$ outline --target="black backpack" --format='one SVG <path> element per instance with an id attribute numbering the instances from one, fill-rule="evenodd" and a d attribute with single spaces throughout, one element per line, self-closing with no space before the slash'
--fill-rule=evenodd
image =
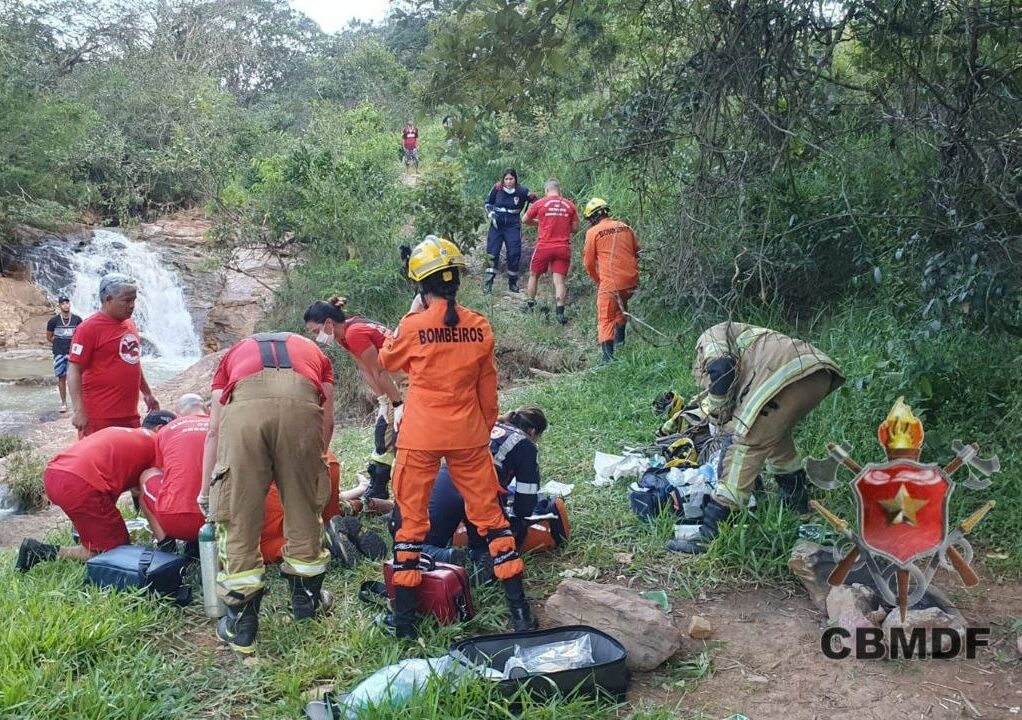
<path id="1" fill-rule="evenodd" d="M 672 468 L 652 468 L 645 471 L 638 482 L 633 485 L 629 493 L 629 499 L 632 510 L 641 518 L 647 521 L 651 521 L 667 509 L 675 517 L 680 517 L 684 514 L 683 505 L 684 499 L 680 491 L 666 478 Z"/>
<path id="2" fill-rule="evenodd" d="M 102 587 L 111 587 L 119 590 L 137 588 L 144 588 L 162 597 L 168 597 L 179 605 L 186 605 L 192 600 L 192 589 L 182 581 L 189 561 L 185 557 L 135 545 L 122 545 L 95 556 L 86 562 L 87 581 Z"/>

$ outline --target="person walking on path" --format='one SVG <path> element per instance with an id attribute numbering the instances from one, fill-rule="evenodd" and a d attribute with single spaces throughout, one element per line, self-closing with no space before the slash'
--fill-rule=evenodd
<path id="1" fill-rule="evenodd" d="M 566 280 L 571 261 L 571 237 L 579 228 L 579 217 L 574 203 L 560 195 L 560 183 L 551 177 L 545 184 L 545 196 L 530 206 L 523 220 L 525 224 L 538 226 L 538 240 L 531 260 L 525 309 L 529 313 L 535 308 L 535 300 L 538 289 L 538 281 L 547 271 L 552 271 L 556 305 L 556 317 L 559 324 L 565 324 Z"/>
<path id="2" fill-rule="evenodd" d="M 488 232 L 486 249 L 490 262 L 483 288 L 484 294 L 489 294 L 492 290 L 499 264 L 501 249 L 505 247 L 509 291 L 515 293 L 519 292 L 518 281 L 521 251 L 521 214 L 528 204 L 536 200 L 536 195 L 523 186 L 519 185 L 517 171 L 513 168 L 507 168 L 503 171 L 501 181 L 494 185 L 489 194 L 484 206 L 490 223 Z"/>
<path id="3" fill-rule="evenodd" d="M 61 404 L 60 413 L 67 413 L 67 385 L 68 355 L 70 351 L 72 338 L 76 328 L 82 323 L 82 318 L 71 312 L 71 303 L 68 297 L 61 295 L 58 300 L 58 312 L 47 322 L 47 341 L 51 343 L 54 373 L 58 381 L 58 387 Z"/>

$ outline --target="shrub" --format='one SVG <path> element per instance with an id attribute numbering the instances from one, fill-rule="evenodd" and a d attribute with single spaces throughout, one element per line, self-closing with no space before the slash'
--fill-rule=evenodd
<path id="1" fill-rule="evenodd" d="M 45 508 L 48 503 L 43 487 L 42 475 L 45 468 L 45 460 L 32 449 L 21 449 L 10 453 L 5 459 L 6 471 L 6 480 L 15 500 L 15 505 L 18 510 L 24 512 L 34 512 Z"/>

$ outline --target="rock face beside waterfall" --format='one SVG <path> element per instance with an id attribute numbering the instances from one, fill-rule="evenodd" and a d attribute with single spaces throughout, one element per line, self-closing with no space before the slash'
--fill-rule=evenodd
<path id="1" fill-rule="evenodd" d="M 283 268 L 280 261 L 266 253 L 249 250 L 237 251 L 231 256 L 218 252 L 209 236 L 213 224 L 198 211 L 184 211 L 161 219 L 156 223 L 140 225 L 134 234 L 137 238 L 158 246 L 181 274 L 185 288 L 185 300 L 201 336 L 204 352 L 214 352 L 226 348 L 252 332 L 271 304 L 274 291 L 283 278 Z"/>
<path id="2" fill-rule="evenodd" d="M 0 316 L 0 350 L 30 348 L 45 348 L 49 345 L 46 341 L 46 324 L 54 310 L 54 306 L 40 289 L 29 281 L 12 277 L 0 277 L 0 307 L 4 308 Z"/>

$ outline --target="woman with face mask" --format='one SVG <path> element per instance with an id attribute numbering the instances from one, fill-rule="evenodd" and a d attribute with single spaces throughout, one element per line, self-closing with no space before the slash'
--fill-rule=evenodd
<path id="1" fill-rule="evenodd" d="M 521 214 L 528 204 L 536 200 L 537 196 L 519 183 L 516 169 L 508 167 L 503 171 L 501 181 L 494 185 L 488 196 L 484 207 L 490 222 L 487 239 L 487 251 L 490 261 L 483 289 L 486 294 L 490 294 L 497 272 L 501 247 L 506 248 L 507 273 L 509 290 L 514 293 L 519 292 L 518 279 L 521 251 Z"/>
<path id="2" fill-rule="evenodd" d="M 380 365 L 378 351 L 391 335 L 390 329 L 380 324 L 357 316 L 348 317 L 344 311 L 348 299 L 336 296 L 324 301 L 318 301 L 310 305 L 303 316 L 306 328 L 319 344 L 326 346 L 340 346 L 352 356 L 366 383 L 377 396 L 378 404 L 377 418 L 374 430 L 375 447 L 367 469 L 370 477 L 370 485 L 366 492 L 366 498 L 387 499 L 391 470 L 393 464 L 396 430 L 404 410 L 401 392 L 391 375 Z"/>

